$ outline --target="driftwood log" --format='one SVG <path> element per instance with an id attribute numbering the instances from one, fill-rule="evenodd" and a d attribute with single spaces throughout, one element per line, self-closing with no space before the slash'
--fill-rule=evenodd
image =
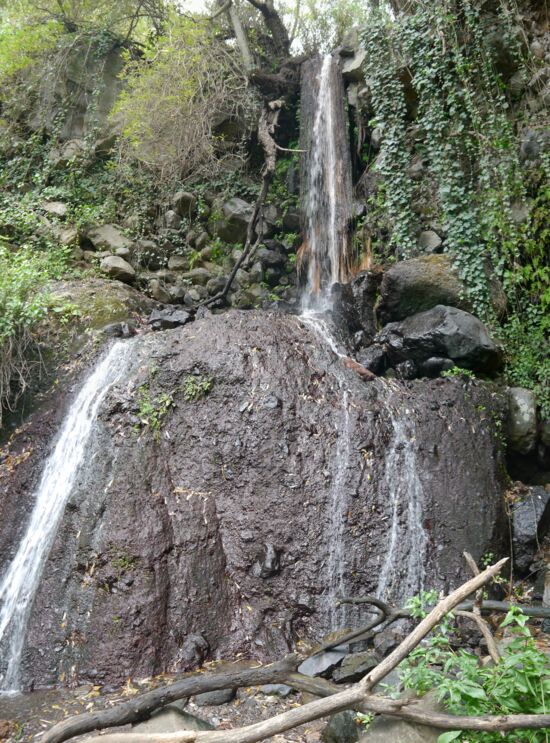
<path id="1" fill-rule="evenodd" d="M 477 575 L 439 602 L 395 650 L 359 682 L 342 691 L 335 685 L 320 679 L 312 679 L 295 672 L 299 657 L 291 656 L 277 663 L 253 669 L 219 674 L 192 676 L 167 687 L 149 692 L 111 709 L 77 716 L 57 724 L 43 738 L 43 743 L 60 743 L 82 733 L 134 722 L 147 716 L 156 708 L 176 699 L 209 690 L 276 682 L 281 682 L 302 690 L 311 692 L 323 698 L 286 712 L 265 721 L 237 729 L 220 731 L 186 731 L 164 734 L 113 733 L 87 739 L 90 743 L 255 743 L 301 725 L 346 709 L 353 709 L 392 716 L 445 730 L 505 731 L 522 728 L 535 729 L 550 727 L 550 715 L 521 715 L 464 717 L 423 711 L 414 701 L 386 699 L 373 693 L 374 687 L 405 659 L 409 654 L 449 612 L 457 609 L 466 598 L 477 591 L 499 572 L 507 560 L 502 560 Z M 378 606 L 378 616 L 386 613 Z"/>

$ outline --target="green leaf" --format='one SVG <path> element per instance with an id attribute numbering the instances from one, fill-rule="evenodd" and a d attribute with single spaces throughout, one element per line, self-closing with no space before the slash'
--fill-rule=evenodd
<path id="1" fill-rule="evenodd" d="M 449 731 L 440 735 L 438 738 L 438 743 L 449 743 L 454 740 L 458 739 L 462 733 L 461 729 L 457 731 Z"/>

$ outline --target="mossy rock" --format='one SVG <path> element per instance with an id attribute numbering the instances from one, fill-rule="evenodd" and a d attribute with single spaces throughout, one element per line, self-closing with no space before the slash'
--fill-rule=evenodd
<path id="1" fill-rule="evenodd" d="M 439 305 L 455 307 L 470 312 L 474 310 L 467 295 L 466 286 L 459 276 L 449 255 L 443 254 L 422 256 L 397 263 L 384 273 L 380 289 L 380 297 L 377 307 L 377 315 L 382 324 L 401 320 Z M 505 309 L 506 299 L 501 285 L 495 280 L 491 282 L 491 301 L 497 315 L 501 315 Z"/>
<path id="2" fill-rule="evenodd" d="M 124 321 L 133 315 L 149 312 L 152 308 L 153 302 L 133 288 L 119 281 L 94 278 L 83 280 L 75 280 L 55 282 L 50 285 L 50 291 L 53 302 L 60 305 L 71 304 L 72 313 L 76 320 L 76 326 L 83 332 L 87 330 L 98 330 L 112 323 Z"/>

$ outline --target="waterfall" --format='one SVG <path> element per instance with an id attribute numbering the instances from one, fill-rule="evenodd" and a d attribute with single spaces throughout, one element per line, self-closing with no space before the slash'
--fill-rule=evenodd
<path id="1" fill-rule="evenodd" d="M 394 431 L 386 459 L 384 481 L 389 493 L 391 512 L 391 524 L 385 558 L 378 581 L 377 596 L 387 601 L 401 602 L 423 590 L 427 553 L 428 539 L 423 523 L 423 489 L 419 478 L 414 445 L 414 429 L 409 416 L 406 423 L 402 412 L 397 417 L 388 406 Z M 408 416 L 409 411 L 405 409 L 404 413 Z"/>
<path id="2" fill-rule="evenodd" d="M 34 504 L 29 523 L 16 553 L 7 570 L 0 578 L 0 644 L 3 675 L 0 681 L 0 689 L 5 691 L 16 690 L 19 684 L 19 669 L 29 617 L 45 564 L 53 544 L 58 527 L 81 465 L 85 458 L 88 441 L 101 404 L 111 386 L 119 380 L 127 366 L 133 342 L 118 341 L 97 364 L 70 407 L 52 452 L 47 460 L 34 496 Z"/>
<path id="3" fill-rule="evenodd" d="M 301 116 L 301 141 L 304 152 L 301 164 L 301 183 L 304 232 L 304 242 L 300 257 L 300 267 L 307 263 L 307 276 L 303 294 L 301 319 L 339 359 L 346 354 L 341 353 L 325 314 L 331 309 L 331 291 L 333 284 L 349 281 L 351 265 L 351 248 L 349 234 L 352 201 L 351 168 L 348 133 L 345 119 L 343 82 L 338 65 L 331 54 L 304 63 L 302 71 Z M 350 393 L 346 386 L 346 376 L 340 365 L 335 365 L 334 372 L 338 383 L 341 401 L 329 502 L 328 524 L 329 542 L 327 560 L 327 587 L 324 597 L 326 621 L 332 630 L 338 627 L 336 601 L 344 590 L 344 568 L 343 541 L 347 500 L 343 491 L 350 460 L 351 444 L 350 419 Z"/>
<path id="4" fill-rule="evenodd" d="M 329 54 L 304 64 L 302 72 L 301 121 L 301 141 L 304 152 L 301 164 L 302 203 L 304 230 L 304 242 L 300 257 L 300 266 L 307 264 L 306 290 L 304 294 L 304 309 L 323 311 L 330 308 L 330 289 L 335 282 L 343 283 L 350 279 L 351 249 L 349 230 L 352 214 L 352 192 L 349 141 L 344 108 L 344 92 L 342 78 L 336 60 Z"/>

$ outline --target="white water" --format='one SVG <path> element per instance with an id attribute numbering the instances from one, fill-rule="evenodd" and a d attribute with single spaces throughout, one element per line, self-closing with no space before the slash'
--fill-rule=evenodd
<path id="1" fill-rule="evenodd" d="M 34 506 L 27 529 L 12 561 L 0 580 L 0 647 L 2 651 L 1 667 L 6 669 L 0 683 L 0 689 L 4 691 L 16 691 L 19 683 L 19 669 L 29 617 L 45 563 L 53 544 L 58 527 L 81 465 L 85 457 L 87 444 L 101 403 L 110 387 L 119 380 L 127 365 L 132 343 L 118 341 L 98 363 L 86 381 L 70 407 L 54 448 L 45 465 L 34 499 Z"/>
<path id="2" fill-rule="evenodd" d="M 330 309 L 330 290 L 333 283 L 347 281 L 348 246 L 346 216 L 342 217 L 345 190 L 348 178 L 343 173 L 344 164 L 339 156 L 338 139 L 347 138 L 347 133 L 339 131 L 338 114 L 344 103 L 338 99 L 339 83 L 337 64 L 331 55 L 327 54 L 323 58 L 319 75 L 319 89 L 315 108 L 305 203 L 306 239 L 308 247 L 308 272 L 306 289 L 303 299 L 303 310 L 322 312 Z"/>
<path id="3" fill-rule="evenodd" d="M 414 426 L 411 427 L 412 416 L 408 418 L 408 426 L 403 414 L 408 415 L 407 409 L 396 417 L 389 406 L 394 434 L 386 459 L 384 480 L 389 493 L 391 509 L 391 525 L 385 559 L 380 574 L 377 590 L 377 596 L 387 601 L 399 602 L 416 594 L 424 588 L 428 539 L 423 523 L 423 489 L 419 478 L 414 445 Z"/>

